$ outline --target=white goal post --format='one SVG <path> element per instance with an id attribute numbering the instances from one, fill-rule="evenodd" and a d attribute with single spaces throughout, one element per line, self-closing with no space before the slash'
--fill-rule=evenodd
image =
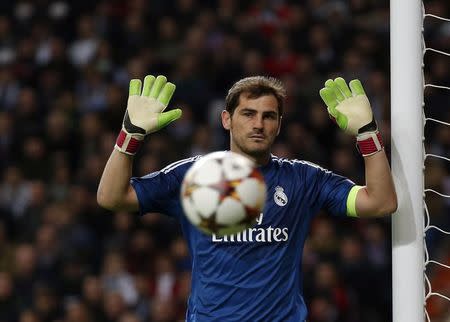
<path id="1" fill-rule="evenodd" d="M 399 202 L 397 211 L 392 218 L 392 284 L 393 306 L 393 322 L 424 322 L 424 310 L 424 211 L 423 196 L 424 192 L 423 163 L 424 158 L 423 137 L 424 124 L 423 117 L 423 77 L 422 70 L 423 56 L 422 39 L 423 17 L 422 1 L 416 0 L 391 0 L 390 4 L 391 102 L 391 164 Z"/>

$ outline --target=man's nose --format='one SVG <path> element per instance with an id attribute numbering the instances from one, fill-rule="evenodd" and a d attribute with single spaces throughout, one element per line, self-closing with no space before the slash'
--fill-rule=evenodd
<path id="1" fill-rule="evenodd" d="M 253 125 L 255 127 L 253 128 L 262 129 L 264 125 L 263 122 L 263 117 L 261 116 L 256 116 L 254 119 Z"/>

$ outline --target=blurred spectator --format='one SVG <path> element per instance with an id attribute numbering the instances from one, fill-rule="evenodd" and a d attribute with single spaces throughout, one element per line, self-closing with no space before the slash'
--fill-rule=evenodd
<path id="1" fill-rule="evenodd" d="M 25 178 L 29 180 L 33 180 L 48 181 L 50 174 L 50 166 L 44 140 L 40 137 L 36 136 L 29 136 L 24 139 L 23 144 L 22 158 L 20 162 L 21 170 Z M 28 166 L 32 163 L 33 167 Z"/>
<path id="2" fill-rule="evenodd" d="M 82 81 L 78 83 L 77 90 L 77 95 L 81 98 L 80 102 L 80 106 L 81 112 L 92 112 L 101 111 L 105 110 L 107 102 L 107 90 L 108 88 L 106 84 L 103 80 L 103 76 L 100 71 L 98 67 L 91 65 L 86 65 L 83 69 L 84 76 Z"/>
<path id="3" fill-rule="evenodd" d="M 133 222 L 133 218 L 131 214 L 127 212 L 118 212 L 114 214 L 113 223 L 113 230 L 110 235 L 109 240 L 105 242 L 106 249 L 125 251 L 131 234 L 132 234 Z"/>
<path id="4" fill-rule="evenodd" d="M 160 298 L 156 297 L 151 304 L 151 321 L 168 322 L 175 322 L 179 320 L 177 313 L 174 309 L 176 306 L 174 301 L 169 299 Z"/>
<path id="5" fill-rule="evenodd" d="M 55 227 L 49 224 L 45 224 L 40 226 L 36 233 L 35 243 L 36 247 L 37 259 L 37 270 L 40 277 L 44 280 L 51 281 L 55 278 L 55 274 L 58 270 L 59 261 L 60 255 L 60 246 L 58 242 L 58 238 L 57 233 Z"/>
<path id="6" fill-rule="evenodd" d="M 134 233 L 132 237 L 128 240 L 127 259 L 127 266 L 130 272 L 140 274 L 144 274 L 150 271 L 155 251 L 155 243 L 154 238 L 147 230 L 141 229 L 137 229 Z"/>
<path id="7" fill-rule="evenodd" d="M 313 222 L 310 240 L 311 246 L 314 250 L 315 253 L 319 255 L 322 259 L 327 260 L 333 260 L 336 254 L 336 250 L 338 246 L 336 233 L 335 228 L 332 223 L 330 219 L 322 216 L 318 218 Z"/>
<path id="8" fill-rule="evenodd" d="M 92 322 L 97 321 L 99 320 L 94 320 L 90 315 L 88 310 L 85 304 L 80 301 L 76 300 L 68 300 L 70 301 L 66 304 L 65 317 L 64 322 Z"/>
<path id="9" fill-rule="evenodd" d="M 210 135 L 211 130 L 206 126 L 200 126 L 195 129 L 193 136 L 191 148 L 191 152 L 189 154 L 193 156 L 207 154 L 209 150 L 210 151 L 212 150 L 213 144 L 212 139 Z"/>
<path id="10" fill-rule="evenodd" d="M 174 264 L 171 258 L 165 254 L 161 254 L 155 258 L 153 262 L 153 266 L 154 278 L 150 282 L 150 288 L 152 295 L 152 297 L 162 301 L 167 300 L 173 300 L 175 295 L 176 285 L 176 277 Z"/>
<path id="11" fill-rule="evenodd" d="M 4 65 L 0 67 L 0 102 L 3 110 L 11 110 L 17 103 L 19 95 L 20 89 L 18 80 L 14 76 L 9 65 Z M 3 55 L 5 55 L 4 49 L 0 49 L 0 60 L 7 58 Z M 1 21 L 5 18 L 0 17 L 0 34 L 3 22 Z"/>
<path id="12" fill-rule="evenodd" d="M 14 45 L 14 36 L 11 27 L 11 21 L 6 15 L 2 14 L 0 17 L 0 35 L 2 40 L 0 44 L 0 62 L 2 65 L 6 65 L 12 62 L 16 57 L 16 53 Z"/>
<path id="13" fill-rule="evenodd" d="M 0 272 L 12 272 L 15 250 L 12 244 L 8 235 L 8 230 L 7 225 L 4 221 L 0 221 Z"/>
<path id="14" fill-rule="evenodd" d="M 82 294 L 81 292 L 83 302 L 90 313 L 91 317 L 94 321 L 102 321 L 103 315 L 102 301 L 103 297 L 103 288 L 100 279 L 92 275 L 88 275 L 83 279 L 82 288 Z"/>
<path id="15" fill-rule="evenodd" d="M 118 320 L 121 316 L 127 312 L 126 308 L 126 304 L 123 298 L 120 293 L 113 291 L 106 291 L 103 298 L 103 311 L 105 315 L 104 322 L 114 322 Z"/>
<path id="16" fill-rule="evenodd" d="M 173 17 L 165 16 L 160 19 L 158 25 L 158 48 L 156 48 L 157 52 L 157 58 L 164 67 L 165 68 L 170 68 L 171 63 L 177 59 L 181 52 L 181 47 L 179 35 L 180 35 L 179 26 L 176 21 Z"/>
<path id="17" fill-rule="evenodd" d="M 148 276 L 147 278 L 147 273 L 137 274 L 135 277 L 135 281 L 136 289 L 138 293 L 138 299 L 134 309 L 135 315 L 141 319 L 139 320 L 146 321 L 149 319 L 151 312 L 151 301 L 149 285 Z"/>
<path id="18" fill-rule="evenodd" d="M 450 273 L 448 269 L 441 266 L 431 268 L 434 270 L 434 276 L 431 281 L 432 288 L 432 292 L 440 294 L 445 296 L 449 293 L 450 289 Z M 442 321 L 446 322 L 450 316 L 450 310 L 449 312 L 448 302 L 443 298 L 436 295 L 431 297 L 427 302 L 427 308 L 431 319 L 434 320 L 441 321 L 438 319 L 443 318 Z M 436 259 L 445 265 L 449 265 L 450 263 L 449 248 L 447 244 L 446 251 L 444 249 L 443 253 L 439 255 Z"/>
<path id="19" fill-rule="evenodd" d="M 33 307 L 38 316 L 44 321 L 53 321 L 61 316 L 60 308 L 57 297 L 54 289 L 50 285 L 40 284 L 35 284 L 33 292 Z"/>
<path id="20" fill-rule="evenodd" d="M 132 276 L 125 270 L 125 264 L 121 253 L 117 252 L 108 252 L 104 259 L 102 274 L 102 281 L 103 287 L 106 293 L 109 293 L 110 301 L 114 302 L 123 301 L 124 305 L 131 306 L 137 303 L 138 295 Z M 120 300 L 117 298 L 120 297 Z"/>
<path id="21" fill-rule="evenodd" d="M 14 153 L 15 138 L 13 132 L 14 125 L 14 121 L 10 113 L 0 111 L 0 152 L 2 156 L 0 160 L 0 166 L 4 168 L 9 165 L 12 161 Z"/>
<path id="22" fill-rule="evenodd" d="M 293 73 L 296 68 L 299 58 L 297 54 L 290 48 L 288 35 L 282 32 L 278 32 L 272 37 L 271 46 L 271 53 L 265 61 L 265 69 L 268 74 L 273 75 L 277 77 L 281 77 L 285 74 Z"/>
<path id="23" fill-rule="evenodd" d="M 319 297 L 326 296 L 337 310 L 335 314 L 341 318 L 345 317 L 348 313 L 349 305 L 349 295 L 345 289 L 340 283 L 338 277 L 338 273 L 336 269 L 331 263 L 323 262 L 316 267 L 316 272 L 314 280 L 314 293 Z M 351 315 L 355 316 L 355 312 L 351 312 Z"/>
<path id="24" fill-rule="evenodd" d="M 312 299 L 310 307 L 310 316 L 312 321 L 317 322 L 337 322 L 339 321 L 337 309 L 329 298 L 325 296 L 317 296 Z"/>
<path id="25" fill-rule="evenodd" d="M 23 311 L 20 313 L 19 322 L 40 322 L 42 321 L 36 313 L 32 310 L 26 309 L 28 310 Z"/>
<path id="26" fill-rule="evenodd" d="M 69 56 L 72 64 L 77 67 L 81 67 L 85 65 L 90 62 L 93 58 L 95 54 L 99 44 L 96 33 L 95 28 L 95 24 L 92 16 L 84 15 L 79 18 L 77 25 L 77 37 L 68 50 Z"/>
<path id="27" fill-rule="evenodd" d="M 14 218 L 19 218 L 23 215 L 29 204 L 31 198 L 31 194 L 30 183 L 23 180 L 22 173 L 19 168 L 14 166 L 10 166 L 4 170 L 2 183 L 0 189 L 0 204 L 3 212 L 8 213 Z"/>
<path id="28" fill-rule="evenodd" d="M 26 138 L 28 136 L 37 136 L 41 133 L 43 124 L 41 121 L 43 120 L 38 101 L 35 90 L 29 87 L 25 87 L 20 90 L 18 97 L 17 103 L 13 108 L 15 115 L 15 119 L 17 124 L 21 124 L 15 130 L 15 134 L 22 139 Z"/>
<path id="29" fill-rule="evenodd" d="M 18 315 L 19 311 L 20 304 L 19 300 L 14 292 L 14 284 L 12 276 L 9 273 L 0 271 L 0 321 L 11 321 L 15 320 Z"/>
<path id="30" fill-rule="evenodd" d="M 14 285 L 15 293 L 18 297 L 21 303 L 26 307 L 32 308 L 31 304 L 33 303 L 33 290 L 34 286 L 37 281 L 37 277 L 36 266 L 37 255 L 35 249 L 32 245 L 24 243 L 17 246 L 15 254 L 13 273 Z"/>
<path id="31" fill-rule="evenodd" d="M 143 320 L 136 315 L 137 314 L 129 313 L 124 313 L 120 318 L 118 321 L 119 322 L 142 322 Z"/>
<path id="32" fill-rule="evenodd" d="M 174 261 L 174 263 L 178 272 L 183 272 L 185 271 L 190 272 L 191 261 L 187 244 L 185 240 L 181 238 L 176 238 L 172 243 L 170 248 L 172 257 Z"/>

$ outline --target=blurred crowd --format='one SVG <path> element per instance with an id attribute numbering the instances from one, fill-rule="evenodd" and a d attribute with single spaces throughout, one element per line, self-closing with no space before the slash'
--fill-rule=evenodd
<path id="1" fill-rule="evenodd" d="M 170 106 L 183 108 L 183 117 L 162 131 L 151 135 L 135 160 L 134 176 L 145 175 L 181 158 L 227 148 L 229 139 L 219 120 L 228 88 L 237 80 L 245 76 L 260 74 L 278 77 L 284 82 L 288 92 L 282 131 L 272 152 L 278 156 L 313 161 L 359 183 L 364 183 L 363 161 L 355 150 L 354 139 L 342 133 L 329 119 L 318 93 L 325 80 L 340 75 L 347 79 L 359 78 L 364 83 L 389 154 L 390 143 L 389 2 L 374 0 L 163 0 L 118 0 L 78 1 L 56 0 L 1 0 L 0 8 L 0 322 L 167 322 L 183 320 L 190 287 L 190 264 L 188 251 L 177 223 L 162 214 L 113 213 L 102 209 L 96 204 L 96 189 L 104 166 L 112 150 L 125 112 L 129 79 L 162 74 L 178 86 Z M 304 254 L 305 298 L 310 311 L 310 322 L 381 322 L 392 321 L 390 218 L 370 220 L 337 219 L 321 212 L 312 223 Z M 450 163 L 436 158 L 426 158 L 425 186 L 446 194 L 450 193 Z M 426 152 L 450 157 L 450 128 L 439 123 L 427 122 L 425 129 Z M 450 87 L 450 65 L 448 57 L 427 52 L 424 69 L 426 82 Z M 425 115 L 449 122 L 449 92 L 428 87 L 425 91 Z M 428 47 L 450 51 L 450 25 L 426 18 L 424 35 Z M 438 195 L 426 193 L 426 200 L 432 224 L 448 230 L 450 225 L 450 202 Z M 427 236 L 430 258 L 449 264 L 450 238 L 431 229 Z M 450 271 L 433 265 L 427 270 L 434 291 L 450 295 Z M 444 299 L 432 297 L 428 308 L 433 322 L 450 322 L 450 306 Z M 428 12 L 449 17 L 450 3 L 436 0 L 424 2 Z"/>

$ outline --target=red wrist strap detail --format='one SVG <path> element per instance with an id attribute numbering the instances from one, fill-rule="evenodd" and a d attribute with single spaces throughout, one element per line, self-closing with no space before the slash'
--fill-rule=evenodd
<path id="1" fill-rule="evenodd" d="M 358 135 L 357 138 L 357 146 L 358 150 L 362 155 L 363 156 L 369 156 L 374 154 L 382 150 L 384 147 L 381 135 L 378 130 L 373 132 L 370 132 Z"/>
<path id="2" fill-rule="evenodd" d="M 118 136 L 116 141 L 116 145 L 120 148 L 122 148 L 124 142 L 127 135 L 123 130 L 121 130 Z"/>
<path id="3" fill-rule="evenodd" d="M 142 143 L 142 140 L 139 140 L 134 137 L 130 134 L 126 132 L 122 129 L 118 136 L 116 141 L 115 148 L 121 152 L 131 155 L 135 155 Z"/>
<path id="4" fill-rule="evenodd" d="M 132 137 L 131 138 L 128 145 L 126 149 L 126 152 L 134 154 L 136 153 L 141 145 L 142 141 L 139 141 Z"/>

